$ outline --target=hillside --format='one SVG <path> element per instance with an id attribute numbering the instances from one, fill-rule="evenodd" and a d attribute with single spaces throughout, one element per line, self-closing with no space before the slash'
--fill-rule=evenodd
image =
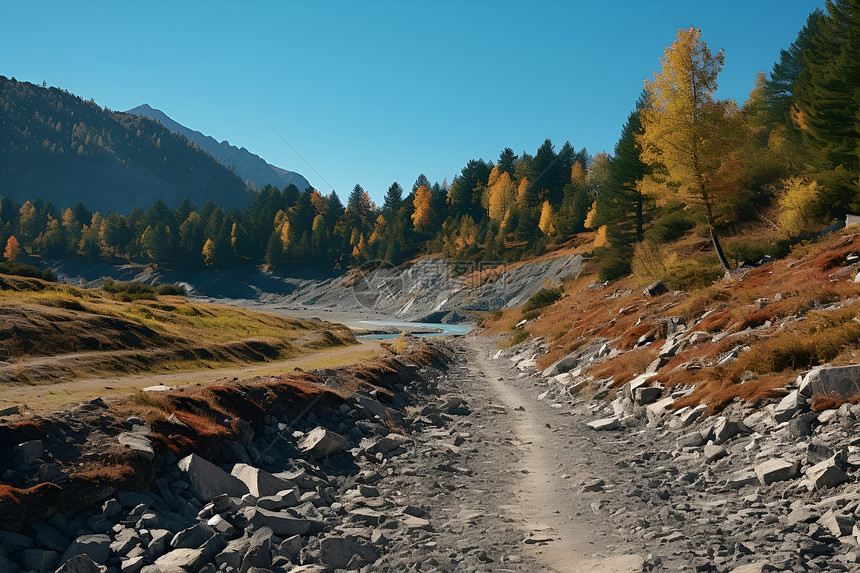
<path id="1" fill-rule="evenodd" d="M 227 140 L 219 142 L 212 137 L 187 127 L 177 122 L 158 109 L 153 108 L 147 104 L 143 104 L 125 112 L 127 113 L 146 117 L 160 122 L 174 133 L 182 134 L 189 140 L 210 153 L 223 165 L 234 168 L 237 175 L 260 188 L 270 184 L 281 189 L 292 183 L 300 190 L 307 189 L 311 185 L 301 174 L 268 164 L 265 160 L 249 151 L 244 147 L 238 148 L 229 144 Z"/>
<path id="2" fill-rule="evenodd" d="M 187 140 L 148 118 L 110 111 L 58 88 L 46 88 L 0 76 L 0 186 L 0 193 L 22 203 L 30 199 L 40 198 L 62 209 L 83 200 L 93 210 L 128 213 L 135 207 L 147 208 L 159 199 L 174 207 L 186 198 L 201 206 L 210 200 L 223 207 L 242 207 L 250 201 L 251 196 L 242 180 L 207 153 L 189 144 Z"/>
<path id="3" fill-rule="evenodd" d="M 708 286 L 672 291 L 662 286 L 647 293 L 634 276 L 608 283 L 596 282 L 592 263 L 576 281 L 568 281 L 558 293 L 559 299 L 534 310 L 504 309 L 483 322 L 489 333 L 505 334 L 512 355 L 524 355 L 525 367 L 540 371 L 550 382 L 552 392 L 606 396 L 626 384 L 654 388 L 655 394 L 677 398 L 666 406 L 676 411 L 701 405 L 707 414 L 717 414 L 736 402 L 756 406 L 783 395 L 798 376 L 823 365 L 836 366 L 856 364 L 860 345 L 860 308 L 857 303 L 860 287 L 855 278 L 860 270 L 860 227 L 852 226 L 816 241 L 798 246 L 784 258 L 763 260 L 760 266 L 745 265 L 732 272 L 732 277 Z M 817 407 L 824 409 L 858 396 L 819 396 Z M 683 240 L 674 245 L 678 252 L 686 247 Z"/>
<path id="4" fill-rule="evenodd" d="M 296 320 L 233 307 L 187 301 L 182 296 L 159 294 L 177 290 L 169 286 L 159 289 L 133 283 L 106 283 L 105 289 L 82 289 L 32 278 L 0 275 L 0 386 L 11 384 L 39 384 L 112 374 L 163 373 L 269 361 L 356 343 L 353 336 L 345 327 L 317 320 Z"/>

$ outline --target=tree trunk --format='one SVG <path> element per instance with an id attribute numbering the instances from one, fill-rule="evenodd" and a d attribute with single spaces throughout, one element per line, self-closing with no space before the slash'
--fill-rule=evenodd
<path id="1" fill-rule="evenodd" d="M 730 278 L 730 270 L 726 259 L 714 228 L 709 223 L 710 237 L 717 257 L 724 271 L 725 278 Z"/>
<path id="2" fill-rule="evenodd" d="M 712 207 L 708 193 L 705 190 L 701 174 L 696 177 L 699 181 L 702 189 L 701 195 L 705 206 L 707 222 L 709 228 L 710 236 L 716 255 L 724 272 L 724 278 L 730 279 L 730 270 L 713 225 Z M 694 155 L 694 162 L 698 170 L 697 159 Z"/>

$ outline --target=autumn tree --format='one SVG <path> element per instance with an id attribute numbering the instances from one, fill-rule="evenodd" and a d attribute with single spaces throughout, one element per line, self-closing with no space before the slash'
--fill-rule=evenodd
<path id="1" fill-rule="evenodd" d="M 202 253 L 204 260 L 205 264 L 210 267 L 214 267 L 217 263 L 216 256 L 216 249 L 214 241 L 211 238 L 206 240 L 202 249 Z"/>
<path id="2" fill-rule="evenodd" d="M 13 262 L 17 260 L 21 253 L 21 249 L 18 241 L 14 235 L 12 235 L 7 240 L 4 252 L 4 258 L 8 261 Z"/>
<path id="3" fill-rule="evenodd" d="M 637 139 L 642 148 L 641 159 L 648 165 L 663 167 L 648 175 L 643 181 L 643 189 L 663 200 L 676 199 L 688 205 L 698 205 L 703 208 L 714 250 L 724 271 L 728 276 L 729 268 L 715 230 L 714 212 L 716 200 L 711 184 L 727 148 L 729 102 L 716 100 L 713 95 L 717 89 L 717 77 L 724 63 L 723 51 L 712 54 L 706 43 L 700 40 L 700 29 L 678 29 L 677 40 L 665 50 L 660 73 L 655 72 L 653 80 L 644 82 L 649 105 L 641 110 L 642 131 Z"/>
<path id="4" fill-rule="evenodd" d="M 429 231 L 432 220 L 432 196 L 430 191 L 426 186 L 421 186 L 416 190 L 413 202 L 414 206 L 414 212 L 412 215 L 413 228 L 417 231 L 423 233 Z"/>
<path id="5" fill-rule="evenodd" d="M 509 172 L 500 170 L 498 166 L 493 170 L 500 173 L 494 178 L 491 174 L 490 183 L 488 190 L 488 214 L 491 220 L 502 221 L 507 211 L 515 204 L 517 195 L 517 186 L 512 179 Z"/>

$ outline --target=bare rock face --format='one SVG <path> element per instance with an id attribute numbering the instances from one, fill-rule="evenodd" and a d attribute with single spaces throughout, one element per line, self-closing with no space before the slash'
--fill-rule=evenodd
<path id="1" fill-rule="evenodd" d="M 206 503 L 218 495 L 224 493 L 232 497 L 240 497 L 250 492 L 248 486 L 239 479 L 229 474 L 214 464 L 195 454 L 191 454 L 179 461 L 178 466 L 181 472 L 185 473 L 195 497 L 200 501 Z"/>
<path id="2" fill-rule="evenodd" d="M 298 450 L 315 458 L 323 458 L 340 451 L 349 447 L 349 443 L 344 437 L 321 426 L 318 426 L 309 432 L 298 442 Z"/>

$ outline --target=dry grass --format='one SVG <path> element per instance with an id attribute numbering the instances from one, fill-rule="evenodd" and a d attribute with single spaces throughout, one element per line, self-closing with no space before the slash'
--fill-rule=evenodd
<path id="1" fill-rule="evenodd" d="M 0 368 L 0 380 L 36 383 L 121 371 L 140 372 L 178 371 L 280 359 L 356 343 L 355 339 L 345 327 L 315 320 L 300 320 L 222 305 L 193 303 L 176 296 L 160 296 L 156 299 L 125 302 L 100 289 L 87 290 L 37 280 L 3 276 L 0 291 L 0 347 L 10 359 L 17 361 L 14 369 Z M 56 357 L 56 363 L 45 359 Z"/>
<path id="2" fill-rule="evenodd" d="M 860 230 L 850 228 L 794 251 L 791 256 L 756 268 L 735 279 L 674 296 L 668 293 L 655 298 L 643 297 L 630 277 L 594 289 L 595 275 L 588 268 L 572 285 L 564 285 L 567 296 L 542 310 L 540 316 L 528 322 L 522 330 L 546 341 L 548 352 L 537 361 L 540 369 L 595 339 L 608 339 L 614 349 L 631 350 L 642 336 L 655 339 L 651 345 L 589 368 L 588 375 L 622 383 L 644 369 L 665 336 L 664 326 L 667 317 L 683 317 L 688 332 L 699 331 L 727 335 L 718 343 L 707 341 L 685 349 L 662 368 L 656 380 L 668 386 L 695 386 L 695 393 L 677 403 L 677 407 L 707 402 L 710 412 L 717 412 L 737 397 L 753 404 L 779 397 L 783 386 L 795 378 L 799 370 L 826 363 L 836 365 L 857 363 L 860 352 L 860 302 L 860 285 L 852 281 L 857 270 L 848 260 L 849 255 L 860 252 Z M 489 334 L 506 333 L 521 318 L 518 309 L 507 309 L 485 319 L 484 326 Z M 687 235 L 671 247 L 681 258 L 698 253 L 705 243 Z M 725 369 L 712 366 L 725 352 L 740 346 L 750 347 Z M 688 370 L 680 367 L 696 358 L 705 367 Z M 773 242 L 772 232 L 758 228 L 762 241 Z M 842 301 L 846 308 L 824 311 L 825 306 Z"/>
<path id="3" fill-rule="evenodd" d="M 783 387 L 797 377 L 796 372 L 784 372 L 757 379 L 741 384 L 724 379 L 708 379 L 697 387 L 692 394 L 673 403 L 672 408 L 677 409 L 686 406 L 693 406 L 703 403 L 709 405 L 705 415 L 711 415 L 719 412 L 736 399 L 739 398 L 754 406 L 769 400 L 783 397 L 788 393 Z"/>
<path id="4" fill-rule="evenodd" d="M 653 344 L 648 346 L 626 352 L 614 358 L 606 360 L 585 370 L 585 374 L 597 379 L 613 378 L 612 386 L 617 387 L 622 385 L 645 372 L 649 364 L 656 358 L 659 351 L 659 346 Z"/>

